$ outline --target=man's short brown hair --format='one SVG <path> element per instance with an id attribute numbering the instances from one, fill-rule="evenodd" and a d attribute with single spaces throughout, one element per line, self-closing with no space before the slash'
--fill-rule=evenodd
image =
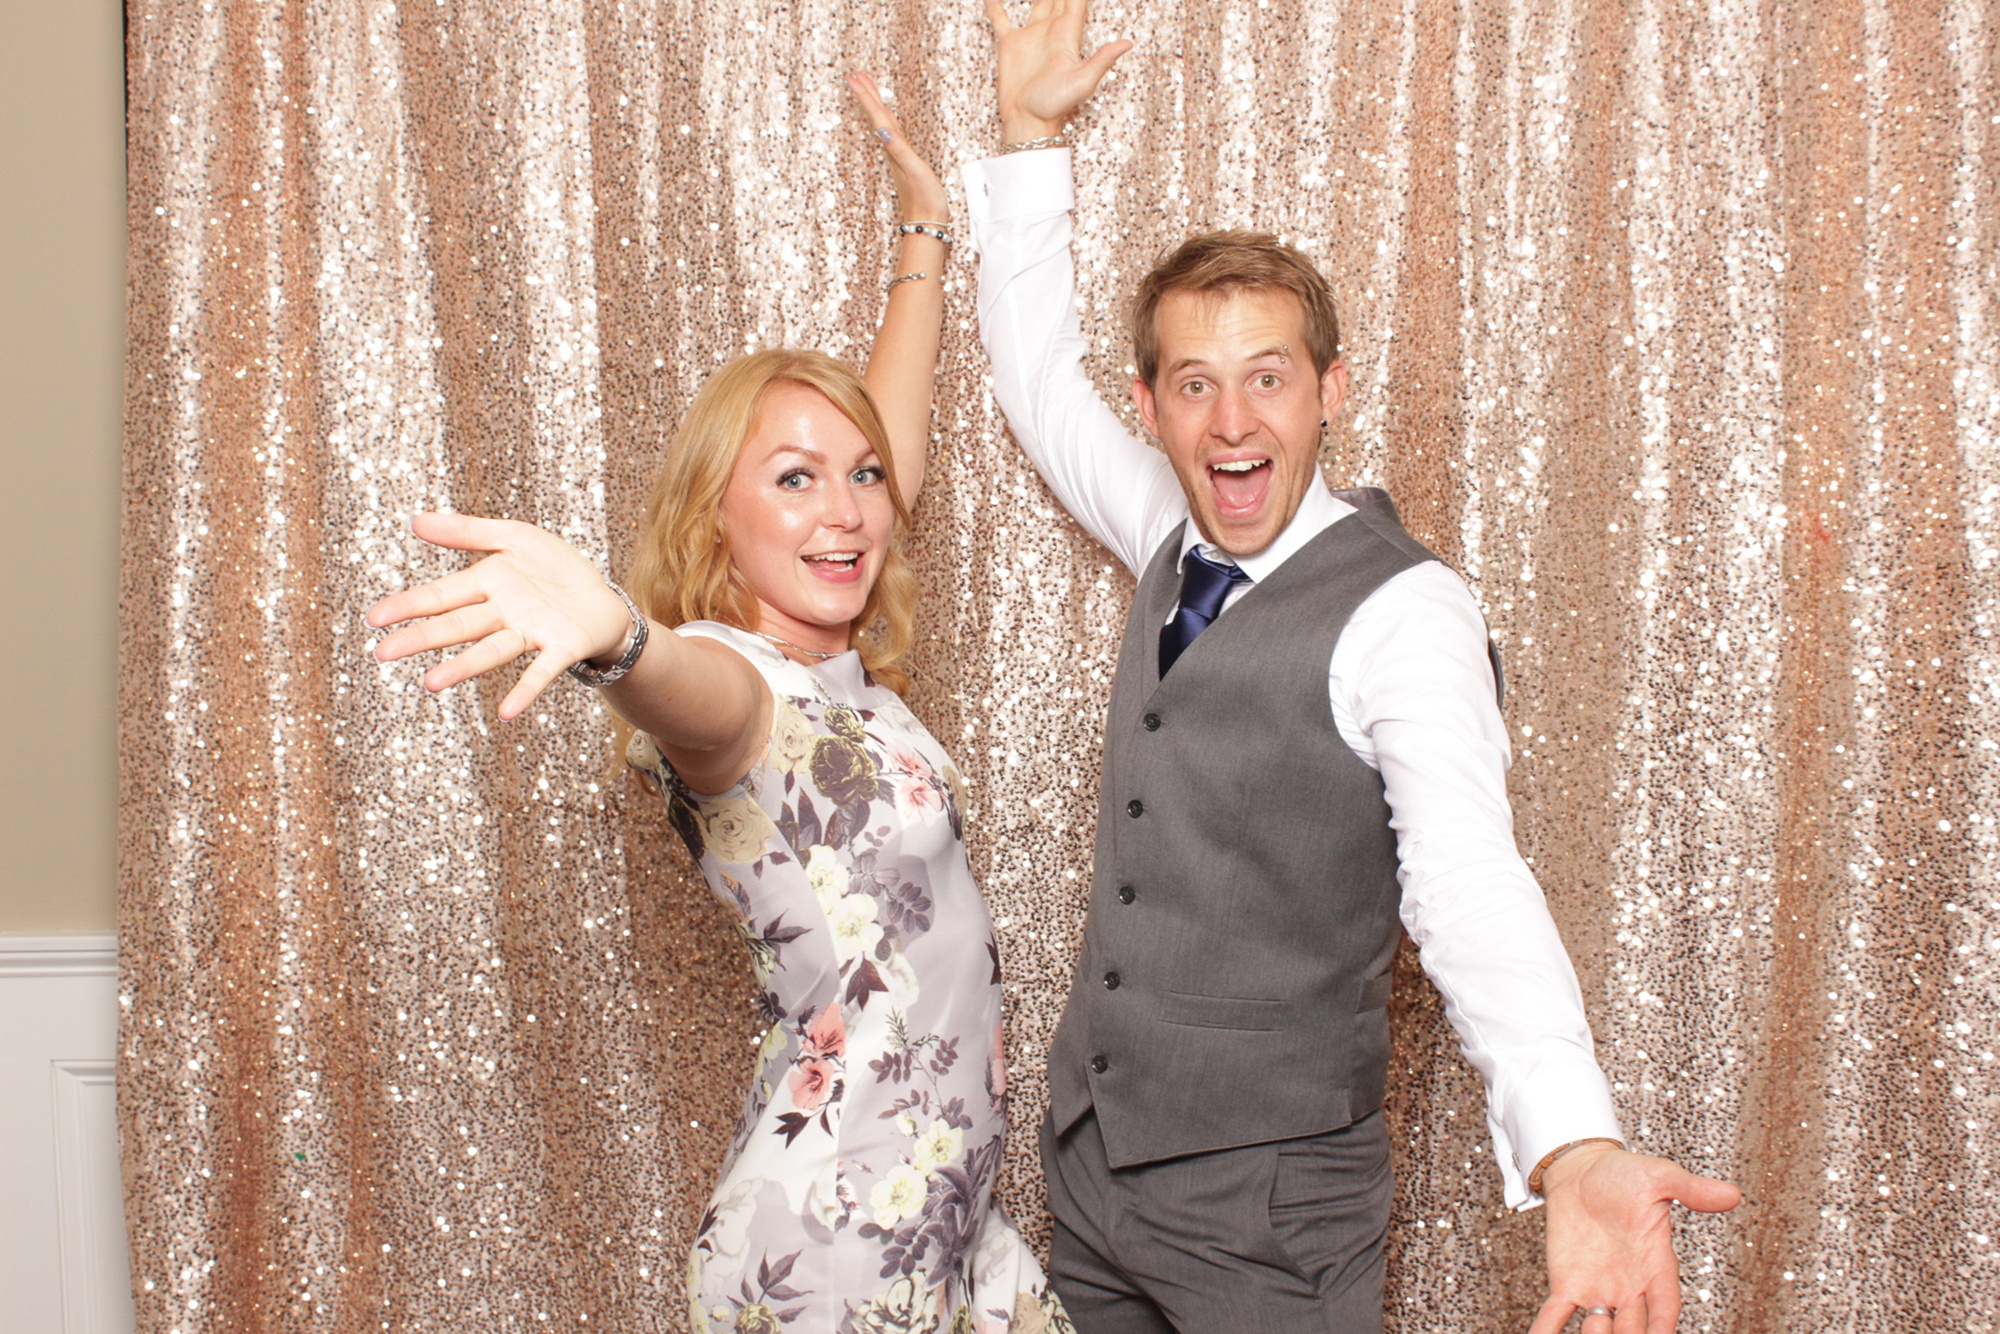
<path id="1" fill-rule="evenodd" d="M 1331 289 L 1310 258 L 1267 232 L 1232 229 L 1195 235 L 1161 258 L 1141 282 L 1131 306 L 1130 324 L 1139 378 L 1152 385 L 1159 368 L 1158 305 L 1169 292 L 1190 292 L 1221 297 L 1240 290 L 1276 290 L 1292 294 L 1301 304 L 1307 348 L 1317 374 L 1323 375 L 1339 356 L 1339 330 Z"/>

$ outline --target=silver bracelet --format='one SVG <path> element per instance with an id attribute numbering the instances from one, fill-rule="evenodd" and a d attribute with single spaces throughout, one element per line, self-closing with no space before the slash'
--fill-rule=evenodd
<path id="1" fill-rule="evenodd" d="M 607 579 L 606 584 L 622 602 L 630 615 L 632 626 L 623 642 L 618 660 L 607 668 L 599 669 L 589 666 L 586 660 L 569 665 L 567 673 L 582 684 L 595 688 L 613 683 L 628 674 L 638 661 L 649 637 L 649 623 L 632 598 L 618 583 Z"/>
<path id="2" fill-rule="evenodd" d="M 896 276 L 887 282 L 885 290 L 892 290 L 897 286 L 903 283 L 923 280 L 929 276 L 926 271 L 917 271 Z"/>
<path id="3" fill-rule="evenodd" d="M 1038 150 L 1065 146 L 1068 142 L 1067 128 L 1056 134 L 1018 142 L 1003 144 L 999 150 L 999 154 L 1009 154 L 1018 152 Z"/>
<path id="4" fill-rule="evenodd" d="M 934 238 L 946 246 L 952 246 L 953 240 L 945 224 L 941 223 L 915 222 L 898 223 L 895 229 L 896 236 L 922 235 Z"/>

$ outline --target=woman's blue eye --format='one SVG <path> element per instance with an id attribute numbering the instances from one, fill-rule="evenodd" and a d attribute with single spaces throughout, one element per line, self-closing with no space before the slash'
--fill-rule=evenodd
<path id="1" fill-rule="evenodd" d="M 886 476 L 885 470 L 878 466 L 869 466 L 857 470 L 853 476 L 853 480 L 858 484 L 868 485 L 884 481 Z"/>
<path id="2" fill-rule="evenodd" d="M 783 474 L 778 480 L 778 484 L 781 488 L 794 490 L 801 489 L 811 481 L 811 474 L 804 469 L 796 469 Z"/>

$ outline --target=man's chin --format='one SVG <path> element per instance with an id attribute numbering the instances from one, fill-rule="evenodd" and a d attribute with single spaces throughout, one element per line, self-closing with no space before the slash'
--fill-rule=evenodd
<path id="1" fill-rule="evenodd" d="M 1257 515 L 1229 519 L 1213 514 L 1195 514 L 1197 527 L 1206 543 L 1234 557 L 1253 556 L 1269 547 L 1283 529 L 1283 523 L 1274 524 L 1268 511 L 1260 511 Z"/>

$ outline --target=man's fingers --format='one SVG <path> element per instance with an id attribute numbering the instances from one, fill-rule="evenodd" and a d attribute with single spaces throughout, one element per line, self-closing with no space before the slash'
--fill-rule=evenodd
<path id="1" fill-rule="evenodd" d="M 510 720 L 525 711 L 538 695 L 560 675 L 573 660 L 552 650 L 543 650 L 531 663 L 515 686 L 502 701 L 499 710 L 500 719 Z"/>
<path id="2" fill-rule="evenodd" d="M 1574 1303 L 1563 1299 L 1551 1297 L 1540 1310 L 1528 1334 L 1560 1334 L 1576 1309 Z"/>
<path id="3" fill-rule="evenodd" d="M 1695 1211 L 1711 1213 L 1728 1211 L 1741 1203 L 1743 1197 L 1740 1188 L 1728 1181 L 1700 1176 L 1690 1173 L 1673 1188 L 1673 1196 L 1678 1202 Z"/>
<path id="4" fill-rule="evenodd" d="M 1135 47 L 1133 42 L 1122 39 L 1101 45 L 1084 64 L 1083 68 L 1089 79 L 1090 89 L 1092 93 L 1117 60 Z"/>
<path id="5" fill-rule="evenodd" d="M 526 638 L 517 631 L 503 626 L 481 639 L 463 652 L 427 672 L 422 680 L 426 689 L 434 692 L 441 691 L 471 678 L 496 669 L 512 661 L 531 648 Z"/>
<path id="6" fill-rule="evenodd" d="M 1647 1314 L 1646 1334 L 1674 1334 L 1682 1305 L 1677 1274 L 1659 1277 L 1648 1289 L 1645 1298 Z"/>
<path id="7" fill-rule="evenodd" d="M 1610 1334 L 1648 1334 L 1647 1321 L 1648 1303 L 1644 1295 L 1635 1294 L 1617 1306 L 1614 1319 L 1608 1326 Z"/>

